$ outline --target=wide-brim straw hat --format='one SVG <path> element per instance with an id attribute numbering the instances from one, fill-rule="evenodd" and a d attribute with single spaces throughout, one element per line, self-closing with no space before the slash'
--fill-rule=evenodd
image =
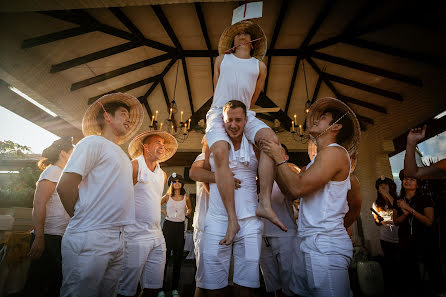
<path id="1" fill-rule="evenodd" d="M 92 104 L 89 107 L 85 113 L 82 122 L 82 131 L 84 136 L 95 135 L 102 135 L 102 130 L 97 121 L 97 116 L 102 109 L 100 102 L 105 106 L 105 104 L 113 102 L 121 102 L 127 105 L 130 109 L 129 114 L 130 126 L 127 132 L 123 135 L 117 137 L 117 144 L 119 145 L 131 139 L 141 126 L 143 122 L 144 115 L 143 108 L 138 99 L 128 94 L 122 93 L 113 93 L 102 96 Z"/>
<path id="2" fill-rule="evenodd" d="M 165 152 L 161 158 L 157 161 L 160 163 L 164 162 L 171 158 L 176 152 L 178 147 L 178 144 L 174 136 L 167 132 L 159 130 L 155 130 L 151 131 L 147 131 L 140 134 L 135 137 L 129 144 L 128 150 L 129 154 L 132 159 L 136 159 L 143 154 L 143 142 L 147 137 L 152 135 L 156 135 L 164 139 L 164 144 Z"/>
<path id="3" fill-rule="evenodd" d="M 341 145 L 347 150 L 350 156 L 355 154 L 359 148 L 361 132 L 359 122 L 354 112 L 343 102 L 337 99 L 329 97 L 318 99 L 311 105 L 308 115 L 306 124 L 307 128 L 310 128 L 315 120 L 319 119 L 325 109 L 332 108 L 348 114 L 347 115 L 353 123 L 353 129 L 352 134 L 347 140 L 342 143 L 338 143 Z"/>
<path id="4" fill-rule="evenodd" d="M 233 42 L 234 38 L 237 34 L 241 32 L 245 32 L 250 34 L 252 40 L 259 38 L 262 39 L 253 43 L 254 49 L 252 56 L 259 60 L 263 60 L 267 50 L 267 41 L 266 36 L 260 26 L 255 23 L 251 21 L 245 20 L 232 25 L 226 28 L 221 35 L 218 45 L 218 51 L 220 55 L 225 54 L 225 52 L 233 47 Z"/>

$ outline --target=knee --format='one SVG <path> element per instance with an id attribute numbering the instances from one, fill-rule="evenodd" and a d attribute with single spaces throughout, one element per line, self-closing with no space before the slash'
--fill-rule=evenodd
<path id="1" fill-rule="evenodd" d="M 215 166 L 220 166 L 224 164 L 224 161 L 228 159 L 228 150 L 226 147 L 218 146 L 212 151 L 215 164 L 217 165 Z"/>
<path id="2" fill-rule="evenodd" d="M 257 143 L 262 140 L 267 140 L 272 141 L 278 144 L 279 143 L 279 139 L 275 132 L 272 129 L 268 128 L 263 128 L 265 129 L 261 129 L 257 134 L 255 140 Z"/>

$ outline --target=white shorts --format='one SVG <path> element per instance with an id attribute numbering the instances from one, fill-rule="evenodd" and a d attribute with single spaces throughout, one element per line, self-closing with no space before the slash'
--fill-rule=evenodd
<path id="1" fill-rule="evenodd" d="M 124 244 L 122 228 L 119 227 L 74 233 L 75 232 L 65 233 L 62 239 L 61 249 L 62 257 L 62 267 L 63 279 L 60 294 L 61 297 L 68 296 L 72 297 L 75 296 L 83 297 L 94 296 L 116 296 L 116 289 L 122 270 L 124 255 Z"/>
<path id="2" fill-rule="evenodd" d="M 141 288 L 156 289 L 162 288 L 165 264 L 166 260 L 166 244 L 163 236 L 150 239 L 143 239 L 126 241 L 125 246 L 124 267 L 118 287 L 118 291 L 119 295 L 132 296 L 136 294 L 138 284 L 140 281 Z"/>
<path id="3" fill-rule="evenodd" d="M 333 297 L 343 296 L 347 297 L 351 296 L 350 284 L 348 272 L 348 268 L 351 258 L 341 254 L 324 254 L 314 251 L 308 253 L 302 252 L 298 248 L 298 253 L 294 253 L 293 264 L 293 275 L 290 285 L 290 289 L 293 293 L 304 296 Z M 299 265 L 301 268 L 297 270 L 295 265 Z"/>
<path id="4" fill-rule="evenodd" d="M 197 282 L 203 279 L 202 257 L 201 254 L 202 252 L 200 247 L 203 235 L 202 231 L 196 228 L 194 228 L 193 238 L 194 246 L 194 250 L 196 262 L 196 274 L 195 278 Z"/>
<path id="5" fill-rule="evenodd" d="M 229 143 L 231 142 L 226 132 L 223 121 L 223 117 L 222 108 L 215 107 L 211 107 L 211 108 L 206 115 L 206 140 L 210 149 L 214 143 L 218 141 L 223 140 Z M 265 128 L 270 128 L 264 122 L 260 120 L 255 117 L 256 113 L 252 111 L 247 110 L 248 120 L 244 130 L 244 133 L 248 140 L 253 144 L 255 143 L 255 136 L 260 129 Z"/>
<path id="6" fill-rule="evenodd" d="M 285 295 L 289 296 L 293 295 L 288 289 L 293 269 L 302 269 L 302 267 L 293 267 L 293 254 L 294 250 L 293 248 L 296 244 L 296 236 L 282 236 L 278 237 L 263 237 L 260 260 L 260 264 L 267 292 L 272 292 L 282 290 Z"/>
<path id="7" fill-rule="evenodd" d="M 259 274 L 259 262 L 261 247 L 263 224 L 258 224 L 259 219 L 256 216 L 239 221 L 241 229 L 237 234 L 232 245 L 220 245 L 219 241 L 225 237 L 221 235 L 210 234 L 205 231 L 202 238 L 200 247 L 202 260 L 202 278 L 196 282 L 197 287 L 212 290 L 224 288 L 228 285 L 228 280 L 231 257 L 233 254 L 234 260 L 234 270 L 233 283 L 242 286 L 252 288 L 256 288 L 260 287 Z M 243 227 L 247 225 L 256 227 L 251 232 Z"/>

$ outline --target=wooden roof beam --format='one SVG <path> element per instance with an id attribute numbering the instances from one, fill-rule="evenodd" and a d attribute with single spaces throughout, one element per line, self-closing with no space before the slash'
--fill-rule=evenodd
<path id="1" fill-rule="evenodd" d="M 214 75 L 214 65 L 213 58 L 212 49 L 205 21 L 200 2 L 195 2 L 194 5 L 197 16 L 198 17 L 201 29 L 209 54 L 211 70 L 211 82 L 213 89 L 214 87 L 213 79 Z"/>
<path id="2" fill-rule="evenodd" d="M 27 48 L 31 48 L 37 46 L 73 37 L 96 31 L 96 29 L 89 27 L 80 26 L 80 27 L 73 28 L 44 35 L 23 40 L 21 47 L 23 49 Z"/>

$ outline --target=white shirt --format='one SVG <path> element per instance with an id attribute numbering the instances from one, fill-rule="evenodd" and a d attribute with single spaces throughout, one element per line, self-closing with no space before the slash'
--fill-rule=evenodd
<path id="1" fill-rule="evenodd" d="M 132 176 L 132 166 L 130 160 L 121 147 L 101 136 L 94 135 L 85 137 L 76 146 L 65 168 L 64 172 L 76 173 L 82 176 L 82 180 L 79 186 L 79 198 L 75 205 L 74 215 L 71 219 L 66 232 L 80 232 L 99 229 L 122 226 L 135 223 L 135 207 Z"/>
<path id="2" fill-rule="evenodd" d="M 196 182 L 196 204 L 194 216 L 193 221 L 193 227 L 201 231 L 204 231 L 205 218 L 208 210 L 209 204 L 209 193 L 205 189 L 203 182 Z M 200 153 L 196 158 L 194 162 L 201 161 L 205 159 L 205 153 Z"/>
<path id="3" fill-rule="evenodd" d="M 62 204 L 59 195 L 55 189 L 50 198 L 47 202 L 46 207 L 46 215 L 44 227 L 44 233 L 51 235 L 63 235 L 70 219 L 70 217 L 64 208 Z M 36 184 L 43 180 L 47 180 L 54 183 L 57 183 L 62 173 L 62 169 L 55 165 L 49 165 L 41 174 Z"/>
<path id="4" fill-rule="evenodd" d="M 297 226 L 293 216 L 294 215 L 292 202 L 287 199 L 280 190 L 276 182 L 274 182 L 272 190 L 271 203 L 272 208 L 282 223 L 287 227 L 288 231 L 286 232 L 282 231 L 279 227 L 267 219 L 263 219 L 264 225 L 264 231 L 263 236 L 268 237 L 291 236 L 296 236 L 297 232 Z"/>
<path id="5" fill-rule="evenodd" d="M 218 107 L 222 108 L 229 100 L 238 100 L 243 102 L 249 110 L 259 74 L 259 60 L 253 57 L 249 59 L 242 59 L 238 58 L 232 54 L 225 54 L 220 66 L 220 72 L 213 98 L 212 107 Z"/>
<path id="6" fill-rule="evenodd" d="M 300 201 L 298 224 L 298 236 L 302 238 L 301 250 L 308 253 L 312 251 L 327 253 L 333 252 L 352 257 L 352 253 L 353 249 L 352 244 L 344 225 L 344 218 L 349 209 L 347 201 L 347 193 L 351 188 L 350 177 L 350 173 L 344 181 L 330 181 L 322 188 L 307 195 L 302 197 Z M 310 168 L 318 156 L 317 156 L 307 165 L 306 169 Z M 328 146 L 337 146 L 343 148 L 348 156 L 348 152 L 341 146 L 335 143 L 333 143 Z"/>
<path id="7" fill-rule="evenodd" d="M 161 202 L 164 185 L 164 172 L 157 163 L 153 172 L 148 168 L 143 155 L 137 158 L 138 164 L 138 169 L 137 182 L 134 186 L 135 208 L 135 224 L 125 226 L 124 231 L 126 240 L 139 239 L 149 239 L 162 236 L 161 221 Z"/>
<path id="8" fill-rule="evenodd" d="M 380 227 L 380 240 L 386 241 L 388 242 L 397 243 L 399 242 L 398 231 L 398 226 L 394 225 L 393 222 L 393 210 L 386 205 L 385 209 L 378 209 L 375 203 L 375 201 L 372 206 L 373 209 L 378 212 L 381 217 L 383 217 L 384 221 L 382 221 L 387 223 L 385 224 L 381 224 Z"/>
<path id="9" fill-rule="evenodd" d="M 183 195 L 183 199 L 179 201 L 174 200 L 170 195 L 169 197 L 166 205 L 166 209 L 167 215 L 166 220 L 168 220 L 174 222 L 183 222 L 185 221 L 186 209 L 186 197 L 187 196 Z"/>

